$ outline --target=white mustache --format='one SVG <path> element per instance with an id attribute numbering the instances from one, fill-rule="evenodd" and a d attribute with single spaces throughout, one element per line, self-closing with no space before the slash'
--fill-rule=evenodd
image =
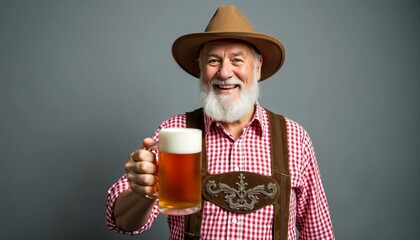
<path id="1" fill-rule="evenodd" d="M 216 79 L 212 80 L 211 83 L 212 86 L 217 85 L 239 85 L 241 87 L 243 86 L 243 82 L 240 80 L 236 78 L 231 78 L 226 80 Z"/>

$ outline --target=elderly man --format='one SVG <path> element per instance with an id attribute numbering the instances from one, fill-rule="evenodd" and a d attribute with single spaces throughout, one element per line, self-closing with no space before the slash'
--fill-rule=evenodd
<path id="1" fill-rule="evenodd" d="M 269 178 L 281 185 L 279 197 L 258 207 L 253 212 L 247 209 L 233 210 L 214 199 L 204 198 L 202 211 L 188 216 L 168 216 L 171 239 L 296 239 L 296 228 L 299 229 L 299 239 L 334 239 L 328 207 L 311 141 L 305 130 L 294 121 L 272 113 L 258 105 L 258 82 L 267 79 L 279 70 L 284 60 L 284 48 L 280 41 L 271 35 L 255 32 L 248 20 L 233 6 L 222 6 L 217 10 L 204 32 L 184 35 L 175 41 L 172 49 L 175 60 L 185 71 L 201 80 L 201 97 L 203 108 L 190 113 L 177 115 L 163 122 L 152 138 L 143 139 L 143 148 L 132 153 L 125 167 L 127 173 L 109 189 L 107 208 L 107 221 L 110 228 L 122 233 L 139 234 L 150 228 L 159 213 L 156 200 L 152 195 L 158 191 L 156 174 L 158 170 L 155 154 L 146 149 L 159 139 L 159 129 L 171 127 L 185 128 L 192 115 L 197 126 L 201 125 L 205 135 L 205 148 L 203 170 L 213 176 L 225 176 L 230 173 L 253 173 L 262 184 Z"/>

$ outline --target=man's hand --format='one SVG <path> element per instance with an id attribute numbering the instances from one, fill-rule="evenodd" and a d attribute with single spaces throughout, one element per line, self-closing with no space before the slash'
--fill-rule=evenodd
<path id="1" fill-rule="evenodd" d="M 145 196 L 152 196 L 158 191 L 157 178 L 158 167 L 155 154 L 150 151 L 150 148 L 155 145 L 154 141 L 150 138 L 145 138 L 143 141 L 143 145 L 142 149 L 137 150 L 131 154 L 128 161 L 124 167 L 127 173 L 127 177 L 130 184 L 132 190 L 140 195 Z"/>

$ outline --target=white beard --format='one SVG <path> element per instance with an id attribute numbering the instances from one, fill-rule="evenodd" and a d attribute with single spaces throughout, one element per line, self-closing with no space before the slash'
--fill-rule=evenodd
<path id="1" fill-rule="evenodd" d="M 200 89 L 201 91 L 200 96 L 204 110 L 207 115 L 215 120 L 224 122 L 231 123 L 239 120 L 248 114 L 252 111 L 258 99 L 259 95 L 259 88 L 258 83 L 255 77 L 251 87 L 248 91 L 244 89 L 243 82 L 237 78 L 229 79 L 225 81 L 217 79 L 213 80 L 210 84 L 205 83 L 202 81 Z M 231 96 L 222 94 L 216 94 L 214 90 L 213 85 L 222 82 L 229 84 L 234 84 L 239 85 L 240 91 L 239 98 L 235 101 L 231 99 L 230 100 Z"/>

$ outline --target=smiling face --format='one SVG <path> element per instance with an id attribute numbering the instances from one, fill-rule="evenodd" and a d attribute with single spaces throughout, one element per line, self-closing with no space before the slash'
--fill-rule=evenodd
<path id="1" fill-rule="evenodd" d="M 244 42 L 226 40 L 206 43 L 202 48 L 200 54 L 199 63 L 201 71 L 201 97 L 204 109 L 209 116 L 217 120 L 227 122 L 237 121 L 252 111 L 258 97 L 258 81 L 260 77 L 261 71 L 262 58 L 254 51 L 250 45 Z"/>

